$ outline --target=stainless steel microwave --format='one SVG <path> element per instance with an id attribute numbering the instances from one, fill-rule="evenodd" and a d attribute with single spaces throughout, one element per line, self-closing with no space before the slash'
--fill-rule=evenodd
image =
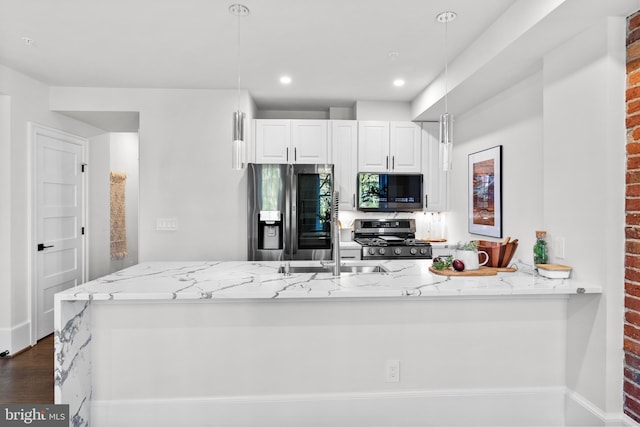
<path id="1" fill-rule="evenodd" d="M 362 211 L 379 212 L 407 212 L 423 210 L 423 174 L 400 174 L 361 172 L 358 175 L 358 210 Z"/>

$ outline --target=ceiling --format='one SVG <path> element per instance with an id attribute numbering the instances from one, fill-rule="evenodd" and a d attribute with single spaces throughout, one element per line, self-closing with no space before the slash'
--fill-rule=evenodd
<path id="1" fill-rule="evenodd" d="M 512 4 L 513 0 L 241 0 L 251 13 L 239 19 L 227 10 L 236 0 L 64 0 L 49 1 L 29 0 L 0 0 L 0 62 L 52 86 L 232 89 L 237 88 L 238 23 L 240 31 L 240 85 L 249 91 L 260 109 L 320 109 L 352 106 L 356 100 L 410 101 L 442 71 L 445 60 L 445 26 L 436 21 L 436 14 L 451 9 L 459 14 L 448 26 L 448 54 L 452 57 L 475 39 Z M 289 74 L 294 81 L 286 87 L 279 83 L 279 76 Z M 392 83 L 397 77 L 407 81 L 404 87 L 394 87 Z M 32 45 L 26 45 L 22 37 L 33 39 Z"/>
<path id="2" fill-rule="evenodd" d="M 250 9 L 250 15 L 239 18 L 228 12 L 233 0 L 0 0 L 0 63 L 52 86 L 149 88 L 237 89 L 239 71 L 241 87 L 249 92 L 260 110 L 327 110 L 331 107 L 352 107 L 356 101 L 390 101 L 411 102 L 415 119 L 432 119 L 441 113 L 443 94 L 448 86 L 449 106 L 459 113 L 514 83 L 539 65 L 544 54 L 561 42 L 572 37 L 604 16 L 624 16 L 640 8 L 639 0 L 239 0 Z M 103 118 L 103 128 L 111 130 L 109 123 L 128 121 L 135 130 L 137 114 L 124 112 Z M 436 21 L 438 13 L 449 10 L 457 12 L 457 18 L 446 26 Z M 284 73 L 294 80 L 285 87 L 278 81 Z M 397 88 L 391 82 L 400 77 L 407 83 Z M 442 76 L 446 59 L 449 65 L 448 80 Z M 79 118 L 89 119 L 89 113 L 77 112 Z"/>

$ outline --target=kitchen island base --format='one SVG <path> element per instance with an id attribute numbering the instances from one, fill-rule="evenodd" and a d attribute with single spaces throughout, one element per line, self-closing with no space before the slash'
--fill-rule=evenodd
<path id="1" fill-rule="evenodd" d="M 576 294 L 577 284 L 520 277 L 503 283 L 503 278 L 448 279 L 428 273 L 428 264 L 395 261 L 384 264 L 390 274 L 367 274 L 335 278 L 328 274 L 239 274 L 232 268 L 216 282 L 200 275 L 222 267 L 215 264 L 176 265 L 162 269 L 144 265 L 56 295 L 56 403 L 69 403 L 78 425 L 248 425 L 347 425 L 351 426 L 436 424 L 459 425 L 564 425 L 567 394 L 565 378 L 568 302 L 578 300 L 587 308 L 600 300 L 597 287 L 580 287 L 585 293 Z M 385 368 L 389 360 L 400 360 L 399 382 L 385 382 Z M 234 294 L 216 298 L 213 289 L 229 289 L 232 281 L 237 283 Z M 278 266 L 250 265 L 244 269 L 277 270 Z"/>

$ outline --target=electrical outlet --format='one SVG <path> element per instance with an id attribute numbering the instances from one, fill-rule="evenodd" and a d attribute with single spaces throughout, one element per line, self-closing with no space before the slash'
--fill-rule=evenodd
<path id="1" fill-rule="evenodd" d="M 400 360 L 387 360 L 385 366 L 385 382 L 400 382 Z"/>

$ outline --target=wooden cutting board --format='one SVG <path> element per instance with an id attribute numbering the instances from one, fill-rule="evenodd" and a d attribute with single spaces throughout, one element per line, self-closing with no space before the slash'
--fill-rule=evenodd
<path id="1" fill-rule="evenodd" d="M 554 271 L 568 271 L 572 269 L 571 267 L 565 265 L 557 264 L 536 264 L 537 267 L 547 270 Z"/>
<path id="2" fill-rule="evenodd" d="M 480 269 L 476 270 L 454 271 L 456 270 L 450 269 L 438 270 L 432 267 L 429 267 L 429 271 L 435 274 L 445 276 L 491 276 L 495 275 L 499 272 L 513 272 L 518 271 L 514 268 L 497 268 L 487 267 L 481 266 Z"/>

